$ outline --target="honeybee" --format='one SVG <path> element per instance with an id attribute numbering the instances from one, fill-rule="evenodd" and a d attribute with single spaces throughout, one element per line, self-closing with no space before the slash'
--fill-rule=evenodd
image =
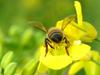
<path id="1" fill-rule="evenodd" d="M 75 16 L 72 16 L 65 18 L 63 21 L 61 28 L 51 27 L 53 28 L 47 29 L 47 28 L 43 26 L 44 25 L 38 22 L 30 22 L 29 24 L 33 25 L 32 26 L 42 30 L 42 31 L 46 32 L 45 43 L 46 50 L 45 51 L 45 57 L 47 55 L 48 51 L 48 46 L 49 46 L 54 49 L 54 46 L 51 45 L 51 43 L 55 43 L 58 44 L 62 42 L 60 41 L 64 41 L 66 45 L 65 48 L 67 55 L 69 55 L 68 48 L 70 45 L 70 43 L 66 36 L 64 32 L 64 30 L 69 23 L 74 20 L 75 20 Z"/>

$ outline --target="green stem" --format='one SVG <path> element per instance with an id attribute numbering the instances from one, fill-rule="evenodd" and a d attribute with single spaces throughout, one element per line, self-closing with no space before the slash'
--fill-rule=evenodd
<path id="1" fill-rule="evenodd" d="M 39 60 L 36 64 L 36 65 L 32 74 L 33 75 L 35 75 L 37 71 L 39 63 Z"/>
<path id="2" fill-rule="evenodd" d="M 100 39 L 96 38 L 95 41 L 100 42 Z"/>
<path id="3" fill-rule="evenodd" d="M 1 74 L 4 75 L 4 70 L 5 69 L 1 68 Z"/>

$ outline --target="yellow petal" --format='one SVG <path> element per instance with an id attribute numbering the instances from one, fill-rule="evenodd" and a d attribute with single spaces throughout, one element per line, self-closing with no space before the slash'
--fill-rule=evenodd
<path id="1" fill-rule="evenodd" d="M 71 67 L 69 70 L 68 75 L 73 75 L 77 73 L 77 72 L 83 68 L 83 66 L 84 62 L 82 61 L 77 61 L 79 62 L 75 62 Z"/>
<path id="2" fill-rule="evenodd" d="M 79 1 L 75 1 L 74 5 L 76 10 L 77 18 L 78 22 L 78 25 L 83 26 L 83 22 L 82 11 L 81 5 Z"/>
<path id="3" fill-rule="evenodd" d="M 76 45 L 78 44 L 72 46 L 69 48 L 69 52 L 70 56 L 74 59 L 72 60 L 79 60 L 85 57 L 89 54 L 91 47 L 89 45 L 83 44 Z"/>
<path id="4" fill-rule="evenodd" d="M 57 22 L 56 25 L 57 28 L 61 29 L 63 21 L 64 20 L 61 20 Z"/>
<path id="5" fill-rule="evenodd" d="M 62 55 L 54 55 L 54 56 L 49 53 L 45 56 L 45 47 L 42 46 L 40 49 L 41 51 L 40 62 L 47 67 L 51 69 L 58 70 L 64 68 L 70 64 L 72 63 L 72 59 L 66 54 Z"/>
<path id="6" fill-rule="evenodd" d="M 61 69 L 66 67 L 67 66 L 72 63 L 72 62 L 71 58 L 65 55 L 55 56 L 49 55 L 51 56 L 47 56 L 43 58 L 41 58 L 41 62 L 49 68 L 57 70 L 57 69 Z"/>

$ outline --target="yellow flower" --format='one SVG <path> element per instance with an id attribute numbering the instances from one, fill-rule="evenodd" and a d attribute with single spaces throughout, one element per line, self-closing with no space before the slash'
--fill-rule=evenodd
<path id="1" fill-rule="evenodd" d="M 78 1 L 75 1 L 74 5 L 75 5 L 76 12 L 77 16 L 77 23 L 73 20 L 72 22 L 67 25 L 64 31 L 67 36 L 67 38 L 68 36 L 71 41 L 75 40 L 79 40 L 79 39 L 86 42 L 90 42 L 95 39 L 96 39 L 97 35 L 97 31 L 96 30 L 93 26 L 93 25 L 85 21 L 83 21 L 83 19 L 81 5 Z M 57 22 L 56 26 L 57 28 L 61 28 L 61 27 L 63 23 L 64 19 L 62 20 Z M 69 17 L 68 20 L 70 19 Z"/>
<path id="2" fill-rule="evenodd" d="M 87 44 L 82 44 L 80 40 L 76 41 L 68 48 L 69 55 L 67 55 L 64 45 L 58 45 L 60 46 L 56 45 L 58 46 L 54 45 L 55 47 L 55 49 L 49 48 L 48 51 L 47 55 L 45 57 L 45 47 L 41 46 L 39 50 L 41 51 L 40 59 L 40 63 L 41 63 L 47 67 L 51 69 L 58 70 L 64 68 L 68 66 L 73 62 L 81 59 L 85 57 L 90 51 L 90 46 L 86 45 Z"/>

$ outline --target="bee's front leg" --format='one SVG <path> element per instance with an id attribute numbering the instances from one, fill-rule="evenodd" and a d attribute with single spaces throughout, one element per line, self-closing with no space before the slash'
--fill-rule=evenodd
<path id="1" fill-rule="evenodd" d="M 45 57 L 47 55 L 48 49 L 48 45 L 47 41 L 48 43 L 47 38 L 45 38 L 45 45 L 46 49 L 45 52 L 46 50 Z"/>
<path id="2" fill-rule="evenodd" d="M 51 41 L 47 38 L 45 38 L 45 42 L 46 52 L 45 57 L 47 55 L 48 51 L 48 44 L 51 48 L 55 49 L 54 48 L 50 43 Z"/>
<path id="3" fill-rule="evenodd" d="M 66 39 L 68 38 L 64 37 L 65 42 L 67 45 L 66 47 L 65 45 L 66 52 L 68 55 L 69 57 L 68 47 L 70 47 L 70 42 Z"/>

